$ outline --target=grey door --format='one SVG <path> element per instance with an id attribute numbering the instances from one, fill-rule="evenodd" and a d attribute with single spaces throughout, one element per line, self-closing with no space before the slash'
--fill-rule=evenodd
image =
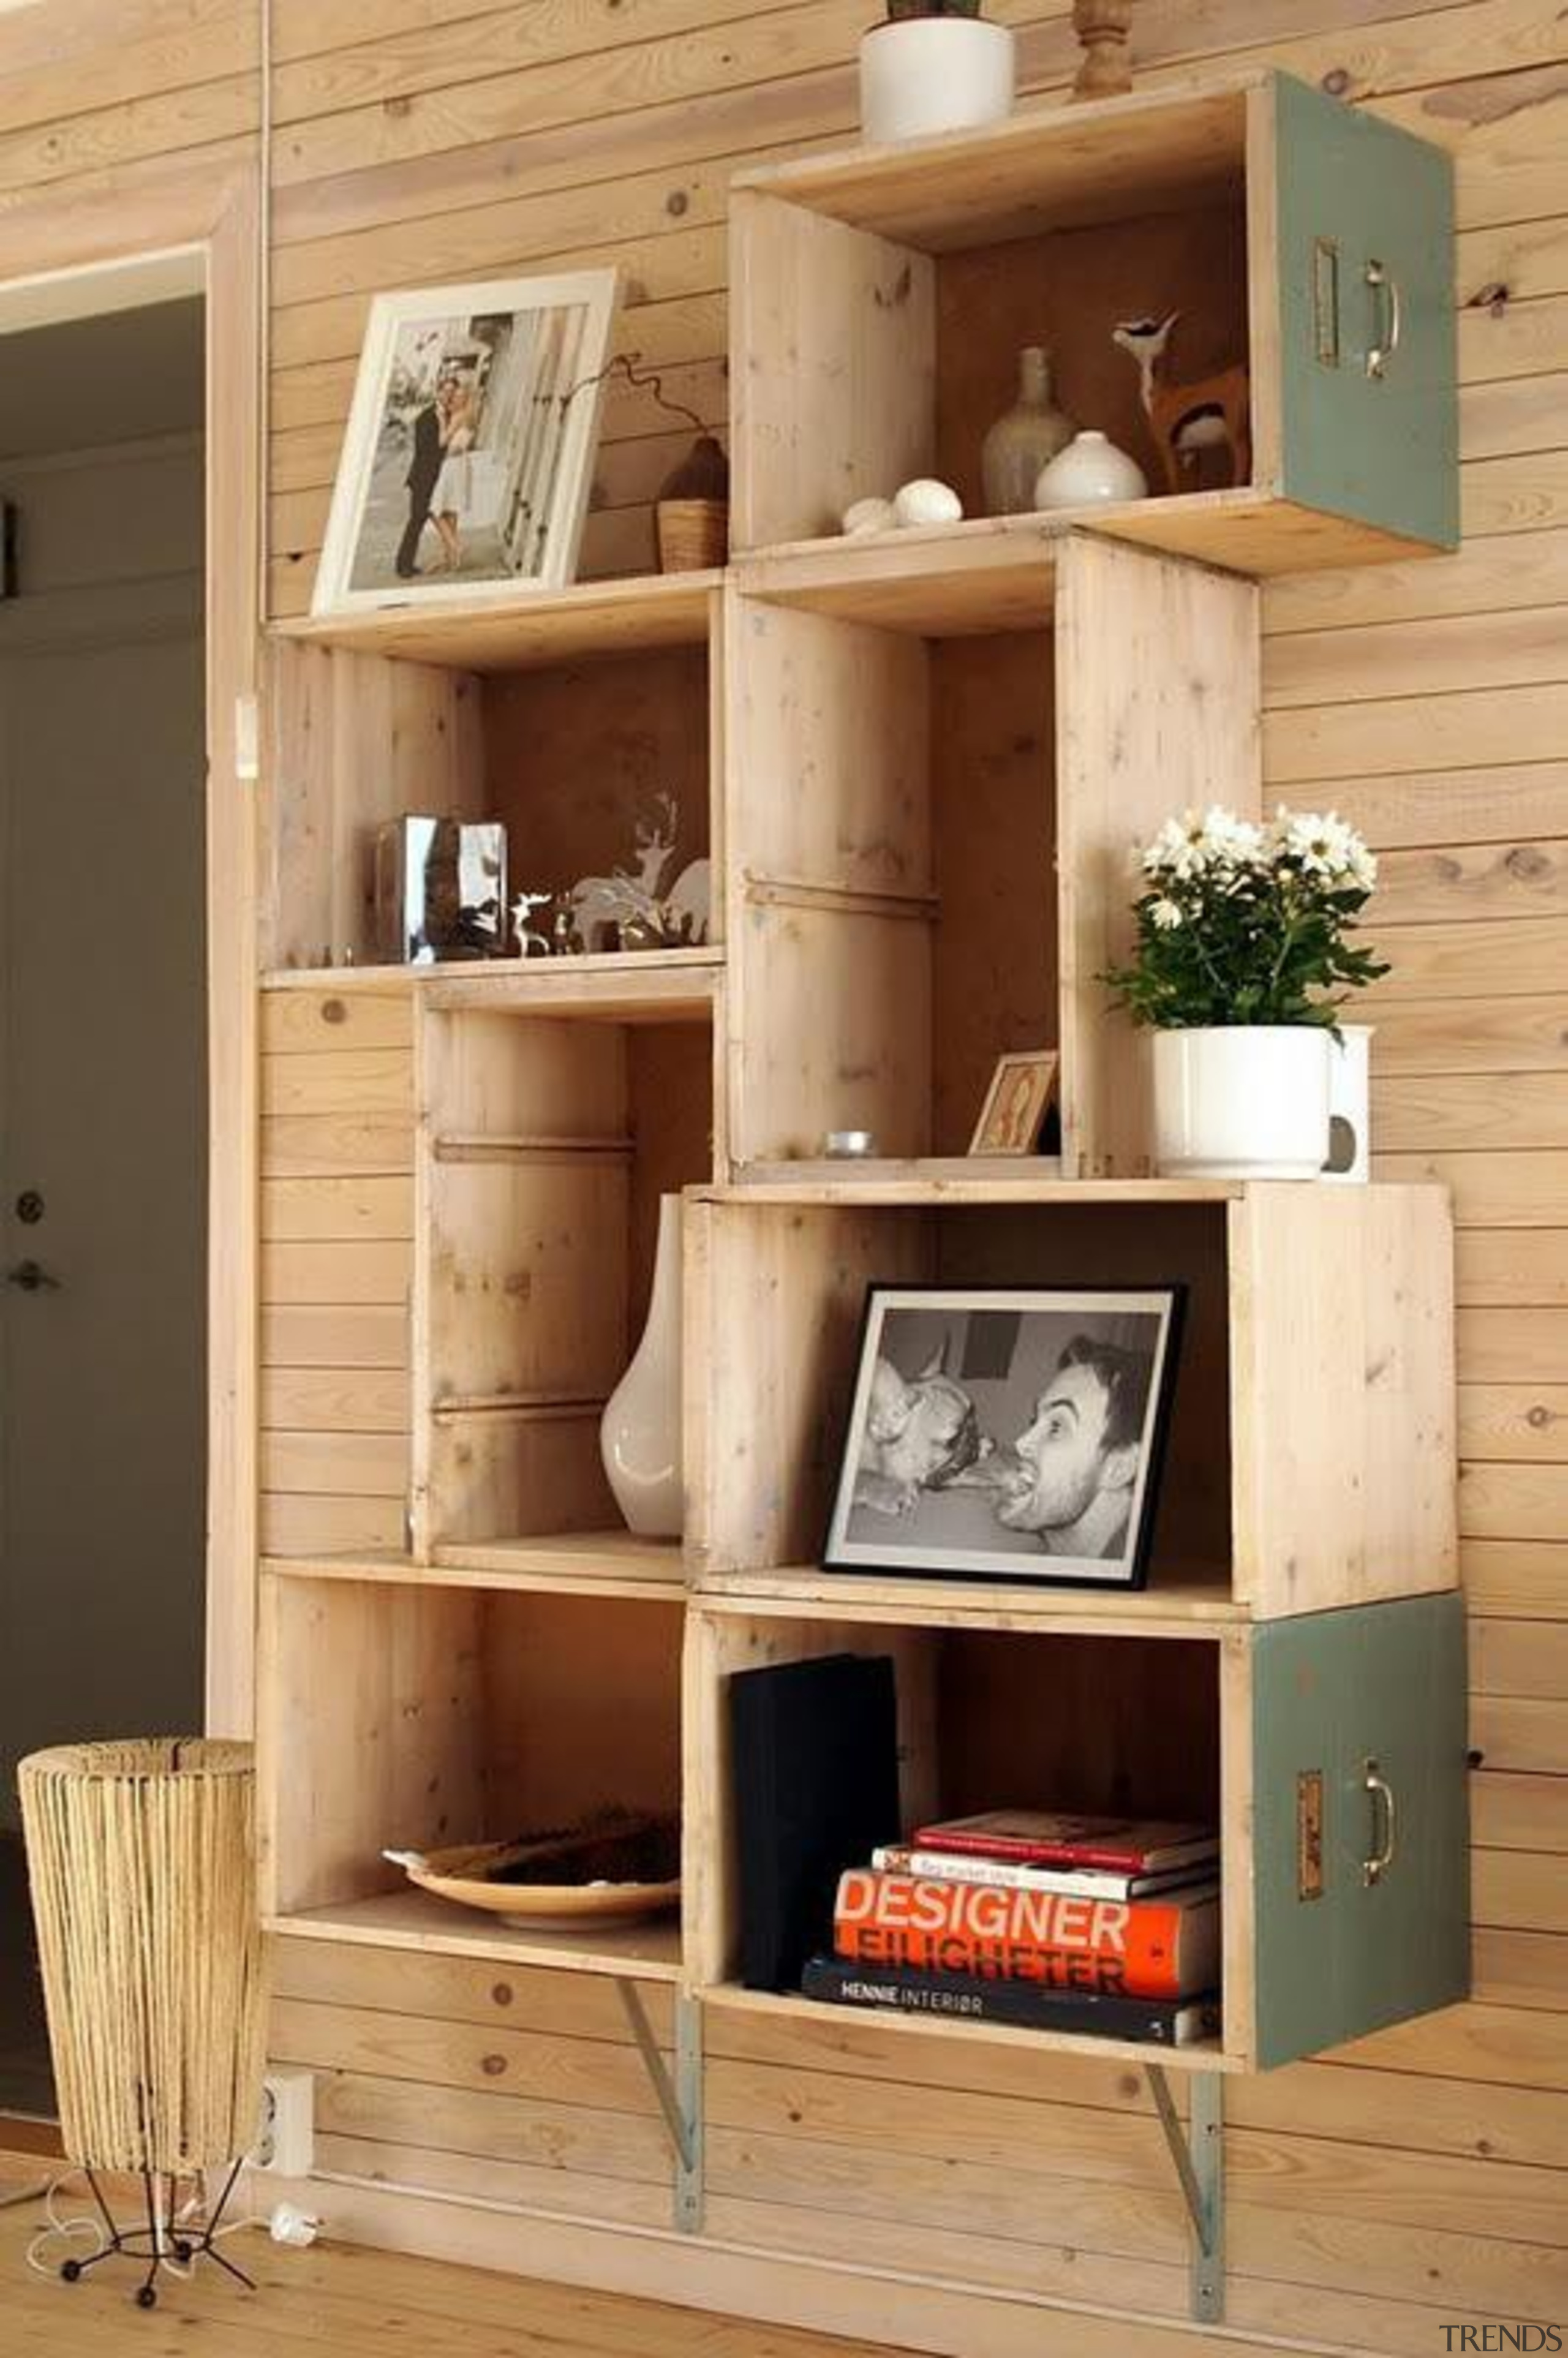
<path id="1" fill-rule="evenodd" d="M 1283 492 L 1306 504 L 1448 547 L 1458 539 L 1452 163 L 1444 151 L 1285 76 L 1276 83 L 1278 251 Z"/>
<path id="2" fill-rule="evenodd" d="M 1461 1998 L 1468 1992 L 1468 1841 L 1465 1648 L 1463 1598 L 1450 1594 L 1266 1623 L 1254 1635 L 1254 1720 L 1257 2040 L 1260 2065 L 1282 2063 Z"/>
<path id="3" fill-rule="evenodd" d="M 49 2104 L 17 1848 L 14 1762 L 31 1748 L 74 1738 L 198 1729 L 202 1711 L 206 1493 L 206 1041 L 202 573 L 203 456 L 199 437 L 182 433 L 120 449 L 0 459 L 0 493 L 15 502 L 21 524 L 21 594 L 0 604 L 0 2110 L 42 2111 Z"/>

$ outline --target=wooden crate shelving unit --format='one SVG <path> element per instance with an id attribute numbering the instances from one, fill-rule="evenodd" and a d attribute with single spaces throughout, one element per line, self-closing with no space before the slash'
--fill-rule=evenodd
<path id="1" fill-rule="evenodd" d="M 1441 1190 L 1172 1184 L 1152 1177 L 1142 1043 L 1108 1010 L 1098 974 L 1126 946 L 1129 849 L 1184 800 L 1260 808 L 1258 574 L 1444 546 L 1454 518 L 1449 169 L 1434 151 L 1275 76 L 1250 73 L 894 150 L 806 158 L 737 187 L 732 354 L 737 558 L 723 573 L 588 586 L 548 599 L 290 625 L 272 642 L 264 1163 L 274 1500 L 263 1579 L 260 1731 L 267 1922 L 289 1939 L 525 1963 L 616 1983 L 671 2136 L 676 2224 L 701 2232 L 703 2009 L 788 2020 L 806 2001 L 741 1989 L 724 1682 L 737 1668 L 845 1649 L 892 1654 L 899 1671 L 906 1813 L 1055 1797 L 1079 1805 L 1213 1815 L 1222 1832 L 1224 2028 L 1176 2054 L 996 2027 L 877 2020 L 856 2036 L 981 2042 L 1118 2055 L 1147 2066 L 1193 2227 L 1195 2315 L 1223 2313 L 1220 2083 L 1456 1997 L 1465 1986 L 1464 1625 L 1455 1589 L 1451 1235 Z M 1132 1595 L 824 1574 L 818 1554 L 867 1282 L 872 1279 L 1186 1284 L 1188 1327 L 1149 1587 Z M 1250 356 L 1253 481 L 1084 517 L 990 519 L 849 544 L 822 537 L 848 499 L 935 468 L 973 496 L 979 427 L 1004 405 L 1015 346 L 1048 335 L 1067 403 L 1138 447 L 1135 377 L 1108 326 L 1152 303 L 1188 309 L 1184 364 Z M 376 822 L 411 808 L 506 816 L 518 882 L 562 883 L 625 854 L 639 797 L 676 791 L 688 853 L 715 862 L 714 939 L 705 950 L 390 971 L 366 965 L 365 845 Z M 514 1935 L 409 1893 L 380 1851 L 469 1838 L 609 1801 L 683 1806 L 683 1919 L 605 1937 Z M 684 1550 L 619 1531 L 597 1459 L 598 1416 L 643 1321 L 659 1195 L 687 1189 L 687 1523 Z M 996 1053 L 1024 1044 L 1061 1050 L 1060 1153 L 1014 1166 L 961 1157 Z M 1368 177 L 1389 202 L 1376 256 L 1402 278 L 1406 366 L 1366 366 L 1390 319 L 1366 283 Z M 1385 1772 L 1402 1796 L 1399 1866 L 1368 1877 Z M 871 1126 L 883 1156 L 849 1171 L 818 1160 L 824 1131 Z M 1303 1791 L 1321 1779 L 1323 1891 L 1308 1891 Z M 653 2037 L 638 1987 L 673 1988 L 673 2061 Z M 1162 2066 L 1189 2083 L 1184 2130 Z"/>

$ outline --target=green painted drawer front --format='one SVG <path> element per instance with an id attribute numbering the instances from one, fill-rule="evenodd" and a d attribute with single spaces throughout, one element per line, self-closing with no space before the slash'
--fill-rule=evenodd
<path id="1" fill-rule="evenodd" d="M 1468 1841 L 1465 1638 L 1463 1599 L 1454 1594 L 1276 1620 L 1255 1632 L 1253 1708 L 1258 2063 L 1281 2064 L 1463 1997 L 1468 1990 Z M 1314 1876 L 1310 1833 L 1303 1837 L 1302 1779 L 1321 1776 L 1321 1873 Z M 1367 1787 L 1369 1762 L 1392 1793 L 1392 1859 L 1379 1877 L 1368 1883 L 1363 1863 L 1390 1845 L 1389 1804 Z"/>
<path id="2" fill-rule="evenodd" d="M 1453 173 L 1447 153 L 1282 75 L 1275 82 L 1283 492 L 1303 503 L 1444 546 L 1457 544 L 1458 524 Z M 1368 352 L 1389 340 L 1397 292 L 1400 342 L 1379 377 L 1368 374 Z M 1368 284 L 1368 266 L 1380 265 L 1390 284 L 1381 290 Z"/>

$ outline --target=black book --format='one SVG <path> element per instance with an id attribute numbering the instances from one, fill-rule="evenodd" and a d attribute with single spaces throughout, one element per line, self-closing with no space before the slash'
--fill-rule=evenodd
<path id="1" fill-rule="evenodd" d="M 892 1659 L 844 1654 L 738 1672 L 729 1680 L 741 1901 L 741 1975 L 744 1986 L 774 1991 L 797 1988 L 806 1958 L 830 1943 L 838 1878 L 846 1867 L 864 1860 L 877 1844 L 897 1839 L 900 1824 L 895 1685 Z"/>
<path id="2" fill-rule="evenodd" d="M 871 2010 L 980 2021 L 1075 2034 L 1130 2039 L 1168 2046 L 1184 2045 L 1218 2033 L 1218 2002 L 1212 1997 L 1167 2001 L 1048 1988 L 1032 1981 L 938 1972 L 910 1966 L 871 1966 L 820 1953 L 808 1959 L 802 1974 L 802 1994 L 814 2000 Z"/>

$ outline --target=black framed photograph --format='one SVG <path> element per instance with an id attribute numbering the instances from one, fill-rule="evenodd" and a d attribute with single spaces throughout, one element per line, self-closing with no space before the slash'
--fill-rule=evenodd
<path id="1" fill-rule="evenodd" d="M 1177 1283 L 1140 1288 L 876 1286 L 870 1288 L 840 1475 L 823 1559 L 827 1569 L 1135 1588 L 1144 1584 L 1180 1337 L 1184 1290 Z"/>

